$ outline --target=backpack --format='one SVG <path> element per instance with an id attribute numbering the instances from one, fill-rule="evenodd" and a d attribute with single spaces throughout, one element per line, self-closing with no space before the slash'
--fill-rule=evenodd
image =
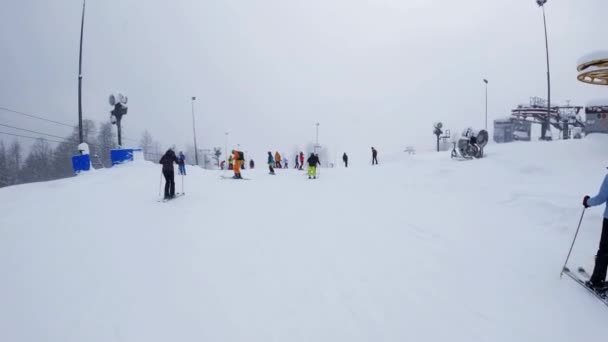
<path id="1" fill-rule="evenodd" d="M 244 157 L 244 153 L 241 151 L 237 151 L 239 156 L 238 159 L 239 161 L 243 161 L 245 160 Z"/>

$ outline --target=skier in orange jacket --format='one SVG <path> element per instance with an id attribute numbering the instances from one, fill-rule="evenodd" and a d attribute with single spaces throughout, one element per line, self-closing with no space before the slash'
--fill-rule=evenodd
<path id="1" fill-rule="evenodd" d="M 239 151 L 233 150 L 232 153 L 232 159 L 234 164 L 233 171 L 234 169 L 234 174 L 233 178 L 236 179 L 242 179 L 241 172 L 240 174 L 241 167 L 241 163 L 243 162 L 240 157 Z"/>

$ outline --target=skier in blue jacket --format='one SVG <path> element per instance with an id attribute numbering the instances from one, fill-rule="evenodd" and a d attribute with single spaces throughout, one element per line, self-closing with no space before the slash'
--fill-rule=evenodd
<path id="1" fill-rule="evenodd" d="M 595 265 L 593 273 L 588 283 L 589 286 L 597 290 L 601 290 L 606 289 L 606 277 L 608 266 L 608 205 L 607 205 L 604 212 L 603 226 L 598 251 L 596 257 Z M 599 191 L 599 192 L 595 197 L 585 196 L 583 200 L 583 206 L 587 208 L 604 204 L 608 202 L 608 174 L 604 179 Z"/>
<path id="2" fill-rule="evenodd" d="M 179 153 L 178 159 L 179 163 L 178 166 L 180 167 L 178 168 L 180 176 L 181 175 L 186 175 L 185 162 L 186 157 L 185 156 L 181 150 Z"/>
<path id="3" fill-rule="evenodd" d="M 273 157 L 271 152 L 269 150 L 268 155 L 268 160 L 269 172 L 271 175 L 275 175 L 275 172 L 273 166 L 275 163 L 275 158 Z"/>

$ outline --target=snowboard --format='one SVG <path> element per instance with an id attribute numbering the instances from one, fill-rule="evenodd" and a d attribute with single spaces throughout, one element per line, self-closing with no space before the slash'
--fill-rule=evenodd
<path id="1" fill-rule="evenodd" d="M 563 272 L 573 280 L 584 288 L 598 299 L 605 305 L 608 306 L 608 295 L 606 291 L 599 292 L 591 288 L 586 284 L 584 280 L 575 273 L 571 271 L 568 267 L 563 268 Z M 578 274 L 584 276 L 588 276 L 588 274 L 582 267 L 578 267 Z"/>
<path id="2" fill-rule="evenodd" d="M 162 202 L 163 203 L 168 202 L 172 200 L 176 199 L 185 195 L 185 193 L 176 193 L 174 198 L 166 199 L 162 198 L 158 200 L 158 202 Z"/>

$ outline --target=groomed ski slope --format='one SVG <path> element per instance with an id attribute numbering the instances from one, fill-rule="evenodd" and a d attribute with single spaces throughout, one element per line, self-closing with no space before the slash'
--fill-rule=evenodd
<path id="1" fill-rule="evenodd" d="M 202 341 L 440 341 L 586 341 L 608 336 L 608 309 L 571 280 L 558 278 L 580 216 L 582 195 L 596 192 L 606 172 L 608 136 L 590 136 L 584 140 L 489 145 L 486 159 L 466 162 L 450 160 L 449 153 L 402 155 L 377 167 L 365 166 L 322 170 L 320 180 L 308 181 L 301 171 L 277 170 L 278 176 L 268 176 L 264 167 L 242 172 L 250 181 L 220 180 L 219 172 L 190 169 L 185 184 L 186 196 L 165 204 L 157 202 L 160 166 L 142 162 L 94 172 L 76 178 L 0 189 L 0 340 L 13 342 Z M 602 209 L 588 209 L 570 265 L 591 269 L 600 233 Z"/>

